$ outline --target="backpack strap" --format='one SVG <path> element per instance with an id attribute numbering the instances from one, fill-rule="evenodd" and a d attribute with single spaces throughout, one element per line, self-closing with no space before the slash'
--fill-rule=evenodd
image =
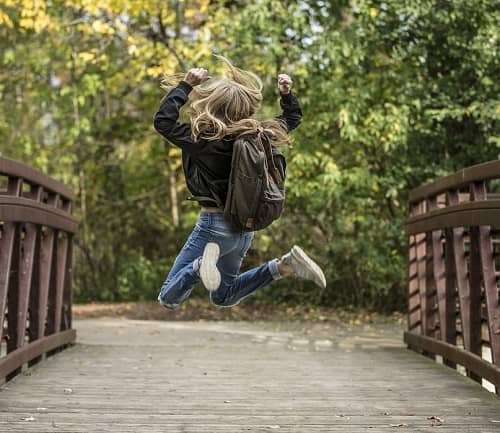
<path id="1" fill-rule="evenodd" d="M 276 166 L 273 155 L 272 146 L 267 136 L 264 132 L 264 128 L 260 125 L 257 129 L 257 137 L 256 137 L 258 145 L 262 148 L 266 155 L 267 160 L 271 163 L 272 169 L 272 174 L 274 174 L 276 180 L 281 183 L 283 182 L 282 176 Z"/>

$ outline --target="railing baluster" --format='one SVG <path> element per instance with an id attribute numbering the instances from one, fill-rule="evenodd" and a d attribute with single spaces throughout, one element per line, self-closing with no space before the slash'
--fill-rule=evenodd
<path id="1" fill-rule="evenodd" d="M 434 245 L 434 231 L 429 231 L 425 233 L 426 243 L 426 306 L 425 313 L 427 325 L 427 335 L 437 338 L 440 331 L 438 327 L 439 321 L 436 314 L 437 302 L 437 288 L 435 274 L 435 262 L 440 258 L 435 256 Z M 431 197 L 426 200 L 426 211 L 429 212 L 436 206 L 436 197 Z"/>
<path id="2" fill-rule="evenodd" d="M 459 300 L 461 323 L 464 349 L 481 356 L 481 328 L 480 305 L 481 298 L 480 277 L 480 271 L 476 263 L 479 255 L 471 252 L 470 275 L 471 282 L 469 283 L 465 250 L 464 245 L 464 228 L 460 227 L 451 229 L 453 236 L 452 246 L 453 254 L 453 263 Z M 459 203 L 459 195 L 457 190 L 448 191 L 448 200 L 450 207 Z M 481 378 L 476 374 L 467 369 L 468 376 L 480 383 Z M 471 233 L 471 251 L 475 248 L 477 238 Z"/>
<path id="3" fill-rule="evenodd" d="M 73 246 L 73 236 L 68 234 L 68 243 L 66 263 L 65 278 L 64 288 L 63 295 L 63 311 L 62 330 L 70 329 L 72 325 L 72 308 L 71 310 L 72 302 L 72 268 Z"/>
<path id="4" fill-rule="evenodd" d="M 11 274 L 14 251 L 14 248 L 17 242 L 17 236 L 18 228 L 16 223 L 6 222 L 8 223 L 4 223 L 2 238 L 0 244 L 0 338 L 0 342 L 3 338 L 4 324 L 7 302 L 11 281 Z"/>
<path id="5" fill-rule="evenodd" d="M 481 265 L 488 317 L 488 325 L 493 363 L 500 365 L 500 302 L 496 280 L 495 269 L 495 265 L 493 253 L 493 248 L 491 240 L 491 228 L 488 226 L 479 226 L 479 254 Z M 471 185 L 472 191 L 472 196 L 475 201 L 487 199 L 486 185 L 484 181 L 482 182 L 476 182 Z"/>
<path id="6" fill-rule="evenodd" d="M 426 252 L 427 246 L 426 235 L 422 233 L 415 235 L 416 247 L 417 280 L 419 290 L 420 304 L 420 317 L 421 325 L 420 327 L 422 335 L 428 335 L 429 310 L 427 296 L 427 281 L 426 274 L 427 262 L 426 264 L 427 256 Z M 415 212 L 414 215 L 419 215 L 425 212 L 424 202 L 420 202 L 415 208 Z"/>
<path id="7" fill-rule="evenodd" d="M 7 353 L 11 352 L 17 348 L 17 312 L 19 300 L 19 281 L 20 235 L 20 228 L 18 223 L 11 229 L 14 233 L 13 243 L 11 253 L 10 266 L 7 277 L 8 281 L 7 296 L 8 319 L 7 334 L 8 338 L 7 343 Z"/>
<path id="8" fill-rule="evenodd" d="M 40 269 L 40 288 L 37 309 L 37 314 L 38 318 L 37 323 L 37 331 L 36 338 L 40 338 L 46 335 L 46 328 L 45 324 L 48 317 L 48 309 L 50 290 L 54 280 L 52 269 L 53 270 L 55 238 L 56 237 L 55 230 L 48 228 L 46 232 L 41 246 Z"/>
<path id="9" fill-rule="evenodd" d="M 432 246 L 433 270 L 434 284 L 437 291 L 441 340 L 452 343 L 455 337 L 454 306 L 450 304 L 454 301 L 451 287 L 448 289 L 447 285 L 444 254 L 442 240 L 443 230 L 434 230 L 432 233 Z M 428 207 L 429 211 L 437 209 L 436 197 L 433 197 L 428 200 Z"/>
<path id="10" fill-rule="evenodd" d="M 17 311 L 17 339 L 16 348 L 21 347 L 25 341 L 27 318 L 29 299 L 32 286 L 32 282 L 35 254 L 35 249 L 37 240 L 38 230 L 34 224 L 28 223 L 24 226 L 26 231 L 20 268 L 19 287 L 19 295 Z"/>
<path id="11" fill-rule="evenodd" d="M 440 311 L 442 304 L 444 311 L 443 318 L 445 326 L 442 330 L 442 339 L 448 343 L 455 345 L 457 336 L 456 319 L 457 312 L 456 309 L 456 276 L 454 267 L 453 244 L 453 233 L 451 229 L 445 229 L 445 247 L 443 267 L 442 272 L 445 272 L 444 293 L 444 299 L 440 301 Z M 446 360 L 447 364 L 452 367 L 456 367 L 456 364 L 450 361 Z"/>
<path id="12" fill-rule="evenodd" d="M 410 329 L 414 329 L 418 326 L 421 326 L 421 308 L 419 294 L 418 264 L 417 251 L 417 240 L 416 236 L 409 236 L 409 251 L 408 274 L 408 292 L 409 300 L 408 321 Z M 411 215 L 415 215 L 418 214 L 418 206 L 413 206 L 410 210 Z"/>
<path id="13" fill-rule="evenodd" d="M 17 298 L 17 294 L 19 257 L 19 224 L 12 222 L 6 222 L 3 228 L 3 238 L 0 244 L 0 342 L 3 337 L 6 306 L 14 303 Z M 7 195 L 17 197 L 22 196 L 22 189 L 23 185 L 22 178 L 18 177 L 9 177 L 7 185 Z M 13 340 L 15 331 L 8 326 L 8 331 L 9 339 L 7 343 L 7 351 L 11 351 L 13 346 Z M 9 324 L 13 323 L 13 319 L 10 311 L 17 311 L 17 307 L 13 310 L 9 309 Z"/>
<path id="14" fill-rule="evenodd" d="M 57 253 L 57 259 L 56 286 L 54 309 L 53 312 L 54 316 L 51 322 L 53 326 L 52 332 L 59 332 L 61 328 L 62 311 L 64 286 L 66 281 L 66 274 L 67 270 L 66 265 L 68 245 L 68 238 L 65 236 L 58 240 Z"/>

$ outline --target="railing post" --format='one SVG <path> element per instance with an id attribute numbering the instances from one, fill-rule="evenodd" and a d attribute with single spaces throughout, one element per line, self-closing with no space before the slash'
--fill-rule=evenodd
<path id="1" fill-rule="evenodd" d="M 472 226 L 470 236 L 470 260 L 469 273 L 467 270 L 467 264 L 464 244 L 465 240 L 465 232 L 464 228 L 461 227 L 449 229 L 452 235 L 453 271 L 459 299 L 459 305 L 463 343 L 466 350 L 481 356 L 481 326 L 480 305 L 481 301 L 480 272 L 476 258 L 480 257 L 475 252 L 476 242 Z M 450 190 L 447 194 L 448 206 L 454 206 L 459 204 L 459 194 L 458 190 Z M 481 382 L 481 378 L 477 375 L 469 370 L 467 370 L 467 375 L 476 381 Z"/>
<path id="2" fill-rule="evenodd" d="M 495 266 L 491 236 L 491 227 L 482 225 L 478 227 L 479 258 L 483 279 L 484 291 L 488 316 L 488 326 L 492 360 L 494 364 L 500 365 L 500 302 L 495 272 Z M 471 184 L 471 193 L 473 201 L 486 200 L 487 198 L 486 183 L 484 182 L 475 182 Z M 500 391 L 497 385 L 497 393 Z"/>

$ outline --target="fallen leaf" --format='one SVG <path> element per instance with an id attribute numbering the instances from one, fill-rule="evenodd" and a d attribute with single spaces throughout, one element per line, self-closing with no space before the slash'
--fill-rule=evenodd
<path id="1" fill-rule="evenodd" d="M 431 426 L 440 426 L 443 424 L 443 420 L 440 418 L 436 416 L 429 416 L 425 419 L 432 421 Z"/>

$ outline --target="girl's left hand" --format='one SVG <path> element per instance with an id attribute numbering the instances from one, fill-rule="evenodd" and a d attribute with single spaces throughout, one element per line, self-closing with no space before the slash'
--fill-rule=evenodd
<path id="1" fill-rule="evenodd" d="M 183 81 L 187 82 L 189 84 L 193 87 L 211 78 L 208 74 L 207 70 L 203 68 L 193 68 L 189 70 L 188 71 L 183 79 Z"/>
<path id="2" fill-rule="evenodd" d="M 278 85 L 279 89 L 282 94 L 286 94 L 290 93 L 291 87 L 293 82 L 290 76 L 286 74 L 279 74 L 278 77 Z"/>

